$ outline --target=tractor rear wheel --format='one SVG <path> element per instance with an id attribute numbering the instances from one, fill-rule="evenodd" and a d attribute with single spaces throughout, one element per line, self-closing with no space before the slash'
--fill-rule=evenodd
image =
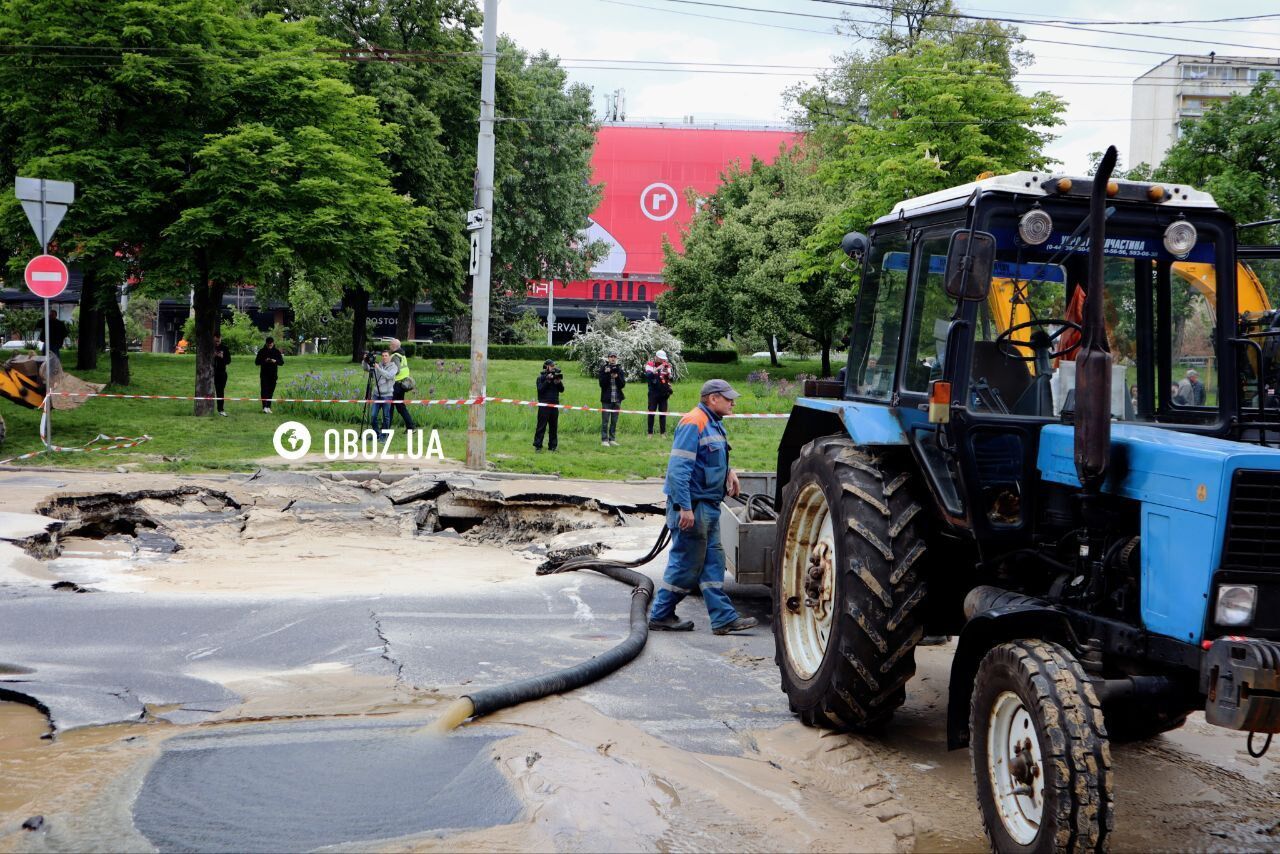
<path id="1" fill-rule="evenodd" d="M 979 808 L 992 849 L 999 852 L 1080 852 L 1105 850 L 1113 824 L 1114 798 L 1110 751 L 1100 703 L 1081 666 L 1066 648 L 1039 640 L 1020 640 L 998 645 L 983 657 L 975 681 L 970 710 L 971 758 Z"/>
<path id="2" fill-rule="evenodd" d="M 905 685 L 915 671 L 914 649 L 924 633 L 921 621 L 926 590 L 924 576 L 926 545 L 920 529 L 923 507 L 914 498 L 909 474 L 894 467 L 888 459 L 857 447 L 843 435 L 817 439 L 802 448 L 783 493 L 778 525 L 773 609 L 776 661 L 792 709 L 806 725 L 864 729 L 884 724 L 905 700 Z"/>

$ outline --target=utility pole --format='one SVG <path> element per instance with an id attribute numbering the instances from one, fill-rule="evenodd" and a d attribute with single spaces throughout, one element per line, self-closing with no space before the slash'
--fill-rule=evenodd
<path id="1" fill-rule="evenodd" d="M 548 280 L 548 302 L 547 325 L 547 346 L 553 346 L 553 335 L 555 324 L 554 289 L 555 280 Z"/>
<path id="2" fill-rule="evenodd" d="M 479 233 L 478 257 L 473 282 L 471 345 L 472 350 L 470 395 L 475 399 L 487 396 L 487 364 L 492 235 L 495 137 L 494 132 L 496 61 L 496 22 L 497 0 L 485 0 L 482 41 L 482 70 L 480 116 L 477 155 L 478 202 L 484 218 Z M 486 406 L 480 403 L 469 407 L 466 465 L 469 469 L 486 470 Z"/>

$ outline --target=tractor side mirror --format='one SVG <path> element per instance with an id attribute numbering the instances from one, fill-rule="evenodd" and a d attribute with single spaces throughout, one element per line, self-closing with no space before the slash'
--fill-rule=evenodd
<path id="1" fill-rule="evenodd" d="M 989 292 L 995 255 L 996 243 L 994 236 L 986 232 L 980 232 L 969 229 L 960 229 L 953 234 L 948 252 L 945 280 L 945 290 L 950 297 L 957 300 L 979 301 L 986 298 Z"/>
<path id="2" fill-rule="evenodd" d="M 857 232 L 850 232 L 843 237 L 841 243 L 841 249 L 850 259 L 856 262 L 860 262 L 869 248 L 870 242 L 867 236 Z"/>

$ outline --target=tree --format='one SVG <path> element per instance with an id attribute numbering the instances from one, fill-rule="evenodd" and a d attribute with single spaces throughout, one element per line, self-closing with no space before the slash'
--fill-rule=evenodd
<path id="1" fill-rule="evenodd" d="M 1232 97 L 1207 109 L 1203 117 L 1185 127 L 1182 135 L 1170 149 L 1154 177 L 1158 180 L 1183 183 L 1210 192 L 1221 207 L 1241 223 L 1280 218 L 1280 153 L 1276 150 L 1280 136 L 1280 87 L 1272 74 L 1263 74 L 1250 92 Z M 1280 240 L 1280 228 L 1247 230 L 1242 238 L 1243 242 L 1256 243 Z"/>
<path id="2" fill-rule="evenodd" d="M 665 276 L 671 288 L 660 300 L 663 317 L 682 337 L 707 347 L 723 335 L 798 336 L 811 340 L 822 353 L 822 374 L 831 375 L 830 351 L 852 306 L 852 277 L 846 270 L 801 270 L 795 263 L 794 251 L 830 211 L 831 199 L 815 178 L 813 162 L 796 151 L 785 153 L 770 165 L 754 159 L 749 168 L 731 167 L 718 191 L 705 201 L 684 238 L 685 253 L 677 253 L 667 244 Z"/>
<path id="3" fill-rule="evenodd" d="M 408 200 L 392 191 L 382 155 L 394 140 L 394 130 L 378 120 L 372 99 L 357 97 L 343 78 L 345 68 L 323 57 L 339 45 L 319 37 L 312 23 L 284 23 L 278 16 L 252 17 L 238 0 L 142 0 L 69 4 L 54 0 L 8 0 L 0 9 L 5 42 L 24 46 L 59 45 L 58 50 L 23 48 L 22 62 L 4 65 L 0 136 L 15 143 L 14 163 L 28 163 L 48 176 L 76 179 L 82 193 L 67 222 L 88 281 L 113 288 L 132 263 L 142 272 L 142 289 L 153 294 L 194 291 L 197 340 L 196 397 L 213 397 L 211 338 L 219 323 L 222 295 L 229 284 L 250 281 L 267 293 L 285 288 L 292 275 L 303 271 L 315 282 L 368 281 L 397 274 L 396 252 L 421 219 Z M 111 336 L 124 340 L 124 324 L 116 312 Z M 212 413 L 210 400 L 196 401 L 196 414 Z"/>
<path id="4" fill-rule="evenodd" d="M 258 0 L 255 7 L 297 18 L 313 16 L 322 32 L 347 44 L 355 89 L 376 99 L 381 119 L 402 128 L 401 143 L 385 155 L 396 188 L 425 209 L 426 220 L 408 239 L 399 262 L 404 272 L 394 279 L 346 289 L 342 299 L 360 329 L 370 296 L 399 304 L 398 335 L 406 337 L 413 304 L 425 292 L 438 312 L 455 319 L 455 337 L 464 341 L 469 333 L 470 284 L 466 276 L 469 243 L 462 227 L 464 212 L 476 204 L 474 183 L 480 78 L 479 46 L 474 35 L 483 20 L 474 0 Z M 601 250 L 580 244 L 579 236 L 599 199 L 599 189 L 590 185 L 590 158 L 596 132 L 589 88 L 569 83 L 557 60 L 542 53 L 529 55 L 506 37 L 500 39 L 495 101 L 500 118 L 496 134 L 491 326 L 500 336 L 514 320 L 530 279 L 583 278 Z M 353 359 L 362 352 L 361 332 L 356 331 Z"/>
<path id="5" fill-rule="evenodd" d="M 974 180 L 980 173 L 1044 169 L 1052 162 L 1043 149 L 1053 138 L 1048 129 L 1061 123 L 1062 100 L 1045 92 L 1025 96 L 1014 87 L 999 64 L 964 57 L 963 46 L 922 40 L 911 47 L 878 61 L 874 84 L 867 92 L 867 121 L 843 128 L 839 142 L 825 146 L 818 180 L 842 199 L 798 251 L 797 264 L 803 273 L 833 272 L 846 265 L 839 239 L 850 230 L 865 230 L 878 217 L 888 213 L 896 202 Z"/>

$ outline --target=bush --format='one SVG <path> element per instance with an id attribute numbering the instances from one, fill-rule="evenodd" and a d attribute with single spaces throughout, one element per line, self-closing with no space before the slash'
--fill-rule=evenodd
<path id="1" fill-rule="evenodd" d="M 7 338 L 15 335 L 22 339 L 29 346 L 34 346 L 34 342 L 43 338 L 43 331 L 44 315 L 39 308 L 20 309 L 10 308 L 3 315 L 4 330 Z"/>
<path id="2" fill-rule="evenodd" d="M 637 379 L 643 376 L 644 366 L 659 349 L 665 350 L 672 365 L 677 380 L 687 375 L 682 342 L 666 328 L 647 318 L 619 327 L 613 319 L 607 316 L 593 315 L 587 332 L 574 337 L 569 346 L 571 357 L 580 364 L 584 375 L 595 376 L 609 352 L 616 352 L 627 377 Z"/>
<path id="3" fill-rule="evenodd" d="M 512 324 L 510 331 L 511 338 L 519 345 L 540 345 L 545 344 L 547 337 L 547 329 L 545 324 L 533 309 L 524 309 Z"/>
<path id="4" fill-rule="evenodd" d="M 262 332 L 256 328 L 248 314 L 231 307 L 229 317 L 224 316 L 221 320 L 219 331 L 225 344 L 232 354 L 255 354 L 262 343 L 264 336 Z M 184 324 L 182 336 L 189 344 L 188 351 L 194 353 L 197 348 L 194 317 L 189 317 Z"/>

